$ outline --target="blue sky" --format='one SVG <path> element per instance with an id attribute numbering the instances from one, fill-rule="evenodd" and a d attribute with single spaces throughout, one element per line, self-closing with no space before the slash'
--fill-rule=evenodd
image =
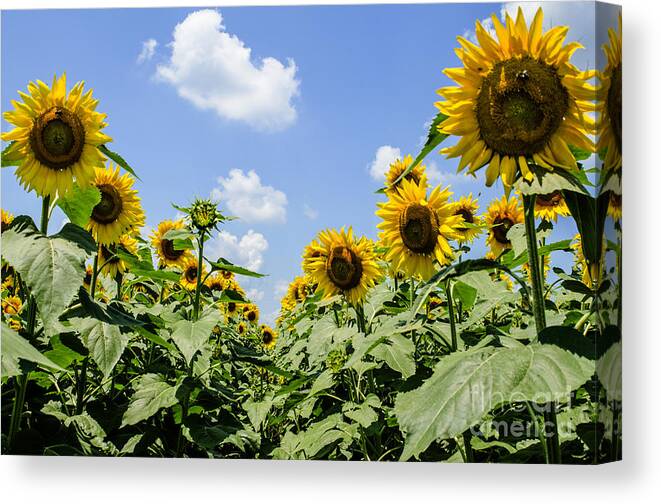
<path id="1" fill-rule="evenodd" d="M 110 147 L 124 156 L 142 177 L 135 185 L 140 192 L 150 228 L 177 214 L 169 203 L 185 204 L 197 196 L 218 196 L 224 211 L 242 218 L 227 225 L 222 236 L 215 238 L 209 249 L 269 275 L 266 279 L 241 282 L 253 293 L 267 319 L 272 319 L 287 282 L 300 272 L 300 252 L 322 228 L 353 225 L 356 232 L 376 238 L 375 204 L 382 198 L 373 192 L 382 184 L 372 176 L 377 151 L 417 154 L 428 123 L 435 114 L 436 88 L 452 83 L 442 73 L 443 68 L 459 65 L 453 50 L 456 36 L 471 32 L 475 21 L 501 11 L 502 4 L 442 4 L 293 7 L 236 7 L 202 11 L 193 8 L 8 11 L 2 12 L 2 107 L 5 111 L 30 80 L 41 79 L 49 83 L 54 73 L 66 71 L 69 85 L 83 79 L 100 101 L 98 110 L 109 114 L 107 132 L 114 140 Z M 548 9 L 547 18 L 560 24 L 575 19 L 570 36 L 589 46 L 574 62 L 581 67 L 594 63 L 594 23 L 591 3 L 575 4 L 570 8 L 556 5 Z M 479 193 L 483 211 L 490 199 L 503 193 L 500 186 L 485 190 L 482 172 L 476 180 L 455 173 L 456 162 L 434 153 L 427 158 L 436 182 L 450 183 L 456 194 Z M 33 194 L 27 195 L 17 184 L 10 169 L 2 169 L 2 206 L 16 214 L 38 215 L 39 204 Z M 562 224 L 557 234 L 574 233 L 574 225 Z M 64 220 L 60 214 L 53 219 L 52 231 Z M 483 254 L 484 246 L 481 241 L 474 249 Z M 184 22 L 175 38 L 173 30 Z"/>

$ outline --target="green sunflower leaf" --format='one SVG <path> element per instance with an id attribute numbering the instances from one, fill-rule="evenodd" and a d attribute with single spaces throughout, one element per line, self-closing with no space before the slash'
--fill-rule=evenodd
<path id="1" fill-rule="evenodd" d="M 16 144 L 16 141 L 11 141 L 2 151 L 1 156 L 0 154 L 1 160 L 1 167 L 5 167 L 18 166 L 18 160 L 16 156 L 12 151 Z"/>
<path id="2" fill-rule="evenodd" d="M 35 298 L 39 314 L 47 335 L 52 335 L 58 332 L 60 325 L 58 321 L 59 316 L 69 305 L 83 283 L 85 272 L 85 260 L 92 256 L 96 249 L 96 244 L 88 232 L 69 222 L 55 235 L 48 237 L 38 231 L 31 218 L 19 215 L 13 222 L 9 229 L 2 234 L 3 257 L 18 272 Z"/>
<path id="3" fill-rule="evenodd" d="M 140 178 L 133 169 L 126 161 L 122 156 L 115 152 L 107 148 L 106 145 L 101 145 L 97 147 L 102 153 L 111 159 L 117 164 L 128 172 L 137 179 L 141 180 Z"/>
<path id="4" fill-rule="evenodd" d="M 178 403 L 177 393 L 179 385 L 171 385 L 160 375 L 151 373 L 141 376 L 134 385 L 134 394 L 130 400 L 129 405 L 122 418 L 121 428 L 128 425 L 134 425 L 149 418 L 155 414 L 161 409 L 171 407 Z"/>
<path id="5" fill-rule="evenodd" d="M 207 260 L 212 267 L 212 272 L 221 270 L 224 271 L 228 271 L 240 275 L 249 276 L 257 278 L 265 277 L 266 275 L 251 271 L 245 268 L 235 265 L 223 258 L 219 258 L 216 262 L 210 261 L 208 258 Z"/>
<path id="6" fill-rule="evenodd" d="M 94 208 L 101 200 L 101 194 L 99 190 L 96 186 L 92 186 L 82 189 L 78 184 L 74 184 L 71 192 L 66 196 L 58 198 L 57 204 L 69 219 L 71 223 L 83 228 L 87 225 Z"/>
<path id="7" fill-rule="evenodd" d="M 119 360 L 127 345 L 129 340 L 129 335 L 122 332 L 118 326 L 99 321 L 95 319 L 74 319 L 83 343 L 89 351 L 90 355 L 105 377 L 108 377 Z"/>
<path id="8" fill-rule="evenodd" d="M 204 344 L 209 340 L 214 326 L 220 322 L 221 317 L 220 313 L 217 309 L 206 312 L 198 321 L 181 320 L 173 324 L 171 337 L 189 365 L 197 352 L 201 350 Z"/>
<path id="9" fill-rule="evenodd" d="M 3 322 L 0 334 L 2 351 L 1 360 L 1 377 L 4 378 L 21 375 L 20 360 L 24 360 L 35 363 L 43 368 L 59 371 L 65 371 L 64 369 L 42 354 L 25 339 L 13 330 Z"/>

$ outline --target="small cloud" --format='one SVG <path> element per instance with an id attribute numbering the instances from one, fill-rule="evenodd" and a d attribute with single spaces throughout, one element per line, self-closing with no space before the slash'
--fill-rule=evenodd
<path id="1" fill-rule="evenodd" d="M 299 93 L 300 81 L 296 78 L 297 66 L 291 58 L 285 64 L 271 56 L 253 62 L 251 49 L 235 35 L 226 32 L 221 13 L 217 10 L 205 9 L 191 13 L 173 29 L 173 39 L 169 45 L 172 50 L 169 61 L 157 67 L 156 78 L 174 86 L 180 96 L 202 110 L 213 110 L 220 118 L 244 122 L 258 130 L 275 131 L 285 129 L 297 120 L 297 112 L 292 102 Z"/>
<path id="2" fill-rule="evenodd" d="M 246 293 L 247 297 L 250 301 L 254 303 L 260 301 L 264 298 L 264 291 L 256 288 L 250 288 L 252 289 L 248 289 Z"/>
<path id="3" fill-rule="evenodd" d="M 464 183 L 470 183 L 474 182 L 474 177 L 468 174 L 467 172 L 455 173 L 443 171 L 439 168 L 435 161 L 431 161 L 426 166 L 425 172 L 427 175 L 428 180 L 431 185 L 436 186 L 434 185 L 449 186 L 458 185 Z"/>
<path id="4" fill-rule="evenodd" d="M 277 300 L 278 300 L 287 293 L 288 287 L 289 287 L 289 283 L 285 280 L 278 280 L 275 285 L 274 290 L 274 295 L 276 299 Z"/>
<path id="5" fill-rule="evenodd" d="M 245 173 L 240 169 L 232 169 L 227 178 L 223 177 L 218 178 L 219 187 L 214 188 L 211 193 L 212 200 L 223 202 L 232 214 L 247 222 L 264 222 L 268 221 L 285 222 L 286 218 L 287 197 L 284 192 L 277 190 L 271 186 L 263 185 L 260 178 L 254 170 Z"/>
<path id="6" fill-rule="evenodd" d="M 311 207 L 307 204 L 303 204 L 303 213 L 307 218 L 311 220 L 315 220 L 318 216 L 319 212 Z"/>
<path id="7" fill-rule="evenodd" d="M 137 59 L 137 63 L 141 64 L 147 61 L 151 60 L 155 53 L 156 47 L 158 46 L 158 42 L 155 39 L 151 38 L 142 43 L 142 49 Z"/>
<path id="8" fill-rule="evenodd" d="M 211 240 L 209 247 L 210 255 L 214 260 L 220 257 L 223 257 L 236 264 L 253 271 L 260 271 L 264 261 L 263 255 L 269 246 L 268 242 L 263 234 L 256 232 L 251 229 L 247 233 L 240 237 L 226 231 L 220 231 L 215 238 Z"/>
<path id="9" fill-rule="evenodd" d="M 371 177 L 375 180 L 380 181 L 384 181 L 386 173 L 387 173 L 392 162 L 401 157 L 401 153 L 400 149 L 389 145 L 383 145 L 377 149 L 374 160 L 369 164 L 369 172 Z"/>

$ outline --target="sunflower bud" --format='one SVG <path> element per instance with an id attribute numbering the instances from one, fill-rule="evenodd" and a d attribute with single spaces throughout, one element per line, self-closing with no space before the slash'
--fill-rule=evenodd
<path id="1" fill-rule="evenodd" d="M 191 221 L 195 228 L 202 232 L 210 230 L 223 220 L 223 216 L 218 210 L 215 204 L 209 200 L 196 199 L 190 207 L 190 215 Z"/>

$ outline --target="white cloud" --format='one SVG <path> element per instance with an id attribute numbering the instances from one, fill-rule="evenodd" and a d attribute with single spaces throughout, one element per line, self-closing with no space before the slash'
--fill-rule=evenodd
<path id="1" fill-rule="evenodd" d="M 290 283 L 285 280 L 278 280 L 275 285 L 274 290 L 274 294 L 275 297 L 278 302 L 280 298 L 286 294 Z"/>
<path id="2" fill-rule="evenodd" d="M 311 220 L 315 220 L 318 217 L 319 213 L 316 209 L 314 209 L 307 204 L 303 204 L 303 213 L 307 218 Z"/>
<path id="3" fill-rule="evenodd" d="M 181 96 L 201 109 L 214 111 L 222 118 L 244 122 L 257 129 L 271 131 L 281 130 L 296 122 L 297 113 L 291 100 L 299 94 L 300 81 L 296 77 L 297 67 L 293 60 L 288 60 L 286 66 L 274 57 L 267 57 L 255 63 L 251 60 L 251 50 L 237 36 L 226 32 L 221 13 L 215 10 L 206 9 L 190 13 L 184 21 L 176 25 L 171 44 L 172 52 L 168 63 L 157 67 L 157 77 L 173 85 Z"/>
<path id="4" fill-rule="evenodd" d="M 247 298 L 254 303 L 260 301 L 264 298 L 264 291 L 256 288 L 251 288 L 246 291 Z"/>
<path id="5" fill-rule="evenodd" d="M 401 153 L 400 149 L 389 145 L 383 145 L 377 149 L 374 160 L 369 164 L 369 171 L 370 175 L 374 180 L 381 181 L 385 180 L 385 176 L 389 169 L 389 165 L 398 158 L 401 158 Z"/>
<path id="6" fill-rule="evenodd" d="M 263 264 L 263 255 L 269 246 L 268 242 L 264 236 L 260 233 L 256 232 L 251 229 L 247 233 L 240 237 L 223 230 L 219 232 L 215 238 L 209 244 L 209 255 L 214 260 L 221 256 L 237 265 L 241 266 L 253 271 L 259 271 Z"/>
<path id="7" fill-rule="evenodd" d="M 142 43 L 142 49 L 137 59 L 137 63 L 140 64 L 146 61 L 149 61 L 154 56 L 157 45 L 158 47 L 158 43 L 155 39 L 151 38 Z"/>
<path id="8" fill-rule="evenodd" d="M 431 161 L 426 166 L 425 172 L 427 175 L 429 183 L 433 186 L 439 185 L 444 186 L 453 186 L 465 183 L 474 183 L 475 178 L 464 171 L 460 173 L 455 173 L 443 171 L 439 168 L 435 161 Z"/>
<path id="9" fill-rule="evenodd" d="M 221 176 L 217 180 L 219 186 L 213 189 L 211 193 L 212 199 L 223 202 L 232 214 L 247 222 L 261 222 L 266 221 L 285 222 L 286 216 L 287 197 L 285 193 L 272 187 L 262 184 L 260 178 L 254 170 L 250 170 L 247 174 L 240 169 L 232 169 L 227 178 Z"/>

